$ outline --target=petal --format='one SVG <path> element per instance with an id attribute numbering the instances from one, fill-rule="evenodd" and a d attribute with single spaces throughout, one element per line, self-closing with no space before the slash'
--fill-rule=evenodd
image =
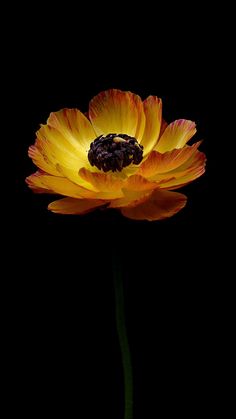
<path id="1" fill-rule="evenodd" d="M 109 207 L 113 208 L 117 208 L 127 206 L 131 206 L 136 205 L 146 199 L 146 197 L 150 195 L 154 189 L 158 187 L 157 182 L 151 182 L 139 175 L 130 176 L 124 184 L 123 190 L 124 197 L 115 200 L 111 202 Z"/>
<path id="2" fill-rule="evenodd" d="M 90 143 L 96 138 L 96 134 L 89 120 L 83 113 L 76 109 L 64 109 L 57 112 L 51 113 L 48 119 L 47 124 L 52 127 L 59 131 L 71 145 L 76 150 L 81 150 L 87 154 L 90 147 Z"/>
<path id="3" fill-rule="evenodd" d="M 146 116 L 145 116 L 143 103 L 141 99 L 138 95 L 132 94 L 133 100 L 136 106 L 138 113 L 138 121 L 135 135 L 134 136 L 139 142 L 140 144 L 144 133 L 146 122 Z"/>
<path id="4" fill-rule="evenodd" d="M 75 184 L 69 180 L 65 178 L 61 177 L 57 177 L 48 175 L 41 172 L 37 172 L 27 178 L 26 181 L 30 188 L 37 192 L 51 193 L 51 191 L 59 194 L 76 198 L 91 198 L 96 197 L 95 192 L 90 191 L 80 186 Z"/>
<path id="5" fill-rule="evenodd" d="M 83 164 L 88 163 L 87 157 L 83 151 L 79 148 L 75 149 L 60 132 L 56 129 L 48 125 L 42 125 L 40 129 L 37 132 L 36 146 L 42 155 L 46 157 L 54 167 L 58 163 L 66 167 L 74 168 L 76 171 Z"/>
<path id="6" fill-rule="evenodd" d="M 182 148 L 192 137 L 196 132 L 196 126 L 194 122 L 187 120 L 181 119 L 175 121 L 168 125 L 157 144 L 155 150 L 161 153 L 172 150 L 176 148 Z"/>
<path id="7" fill-rule="evenodd" d="M 124 183 L 122 179 L 117 177 L 117 176 L 110 173 L 96 172 L 91 172 L 85 168 L 81 168 L 79 172 L 80 176 L 85 180 L 90 183 L 99 191 L 110 192 L 119 191 L 122 187 Z"/>
<path id="8" fill-rule="evenodd" d="M 56 168 L 54 164 L 51 163 L 48 159 L 46 155 L 44 157 L 35 145 L 33 145 L 29 147 L 28 154 L 36 166 L 45 172 L 55 176 L 60 176 L 60 174 Z"/>
<path id="9" fill-rule="evenodd" d="M 163 179 L 164 174 L 159 176 L 162 176 L 161 185 L 160 183 L 160 188 L 172 190 L 170 189 L 177 189 L 191 182 L 201 176 L 205 171 L 206 157 L 204 153 L 196 151 L 194 155 L 185 163 L 175 170 L 168 173 L 169 177 L 171 174 L 172 178 L 170 179 Z M 160 177 L 158 180 L 156 177 L 152 180 L 160 181 Z"/>
<path id="10" fill-rule="evenodd" d="M 141 143 L 144 147 L 144 156 L 150 152 L 153 148 L 157 142 L 160 133 L 162 117 L 162 103 L 161 99 L 160 99 L 155 96 L 149 96 L 143 103 L 144 111 L 146 119 L 145 131 L 142 138 Z"/>
<path id="11" fill-rule="evenodd" d="M 35 146 L 38 151 L 38 154 L 43 157 L 35 162 L 39 168 L 50 174 L 62 176 L 67 177 L 73 182 L 85 187 L 89 186 L 78 176 L 79 169 L 82 167 L 90 167 L 90 165 L 84 150 L 78 148 L 76 149 L 57 129 L 47 125 L 43 125 L 37 133 L 36 145 Z M 47 168 L 45 164 L 44 160 L 47 164 Z"/>
<path id="12" fill-rule="evenodd" d="M 127 190 L 132 191 L 144 191 L 156 189 L 157 185 L 155 182 L 150 181 L 142 176 L 138 175 L 131 175 L 124 184 L 124 188 Z"/>
<path id="13" fill-rule="evenodd" d="M 101 200 L 93 200 L 81 199 L 65 198 L 53 202 L 48 205 L 48 209 L 53 212 L 55 213 L 66 214 L 75 214 L 80 215 L 85 214 L 105 204 L 106 204 L 106 202 Z"/>
<path id="14" fill-rule="evenodd" d="M 109 208 L 113 208 L 130 207 L 134 206 L 147 200 L 148 197 L 152 194 L 152 190 L 135 191 L 123 189 L 123 192 L 124 196 L 118 199 L 112 200 L 110 203 Z"/>
<path id="15" fill-rule="evenodd" d="M 159 135 L 159 139 L 161 137 L 168 125 L 168 123 L 162 118 L 161 126 Z"/>
<path id="16" fill-rule="evenodd" d="M 100 199 L 111 200 L 123 197 L 124 195 L 122 189 L 123 184 L 124 186 L 124 179 L 120 178 L 115 175 L 108 173 L 103 173 L 91 172 L 85 168 L 82 168 L 79 173 L 79 174 L 84 181 L 88 182 L 91 186 L 97 190 L 96 194 L 96 198 Z"/>
<path id="17" fill-rule="evenodd" d="M 145 201 L 133 207 L 127 207 L 121 209 L 121 213 L 125 216 L 132 219 L 141 220 L 146 220 L 151 221 L 164 219 L 172 216 L 185 206 L 187 199 L 185 195 L 179 193 L 159 190 L 160 189 L 156 189 Z"/>
<path id="18" fill-rule="evenodd" d="M 115 89 L 111 89 L 100 93 L 91 100 L 89 106 L 89 117 L 96 132 L 97 136 L 105 134 L 106 135 L 110 133 L 123 133 L 135 137 L 137 131 L 142 135 L 143 123 L 140 119 L 141 112 L 140 103 L 141 99 L 130 92 L 125 92 Z"/>
<path id="19" fill-rule="evenodd" d="M 78 171 L 61 165 L 57 164 L 57 168 L 60 173 L 61 176 L 67 178 L 74 183 L 86 189 L 88 189 L 94 191 L 98 191 L 98 189 L 81 177 Z M 80 170 L 80 168 L 77 169 Z"/>
<path id="20" fill-rule="evenodd" d="M 185 146 L 184 148 L 171 150 L 173 151 L 163 153 L 163 154 L 156 151 L 152 151 L 144 162 L 140 166 L 137 173 L 147 178 L 151 177 L 157 174 L 166 173 L 171 171 L 182 165 L 184 163 L 193 155 L 201 143 L 200 141 L 191 146 Z"/>
<path id="21" fill-rule="evenodd" d="M 150 177 L 149 180 L 156 182 L 161 189 L 176 189 L 189 183 L 204 173 L 206 160 L 205 154 L 196 150 L 194 154 L 183 164 L 174 170 L 170 171 L 166 173 L 158 173 Z"/>

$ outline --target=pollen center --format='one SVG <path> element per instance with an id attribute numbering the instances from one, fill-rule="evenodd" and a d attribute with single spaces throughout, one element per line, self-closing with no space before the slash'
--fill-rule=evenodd
<path id="1" fill-rule="evenodd" d="M 91 165 L 97 167 L 97 168 L 106 172 L 110 170 L 113 172 L 120 171 L 125 167 L 131 164 L 131 163 L 138 164 L 142 161 L 143 155 L 143 146 L 139 144 L 137 140 L 133 137 L 129 136 L 125 134 L 110 134 L 106 135 L 102 135 L 98 137 L 91 143 L 90 148 L 88 154 L 88 159 Z"/>

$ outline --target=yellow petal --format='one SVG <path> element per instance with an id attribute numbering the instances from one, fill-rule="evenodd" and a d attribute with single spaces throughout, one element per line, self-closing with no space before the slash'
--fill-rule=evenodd
<path id="1" fill-rule="evenodd" d="M 169 152 L 161 153 L 156 151 L 152 151 L 144 162 L 141 164 L 137 173 L 147 178 L 149 178 L 158 174 L 170 172 L 180 166 L 188 160 L 195 152 L 201 143 L 201 141 L 191 146 L 186 146 L 181 149 L 175 149 Z"/>
<path id="2" fill-rule="evenodd" d="M 161 99 L 160 99 L 155 96 L 149 96 L 143 103 L 144 111 L 146 119 L 145 130 L 142 138 L 141 143 L 144 147 L 144 156 L 148 154 L 153 148 L 156 145 L 160 132 L 162 117 L 162 103 Z"/>
<path id="3" fill-rule="evenodd" d="M 37 132 L 36 146 L 39 150 L 42 155 L 47 157 L 47 158 L 54 166 L 58 163 L 66 167 L 72 168 L 78 171 L 81 166 L 81 164 L 85 165 L 86 163 L 89 164 L 86 156 L 83 151 L 79 149 L 75 149 L 59 131 L 52 127 L 48 125 L 42 125 L 40 129 Z"/>
<path id="4" fill-rule="evenodd" d="M 106 204 L 106 202 L 101 200 L 93 200 L 81 199 L 65 198 L 53 202 L 48 205 L 48 209 L 53 212 L 55 213 L 66 214 L 75 214 L 80 215 L 85 214 L 97 208 Z"/>
<path id="5" fill-rule="evenodd" d="M 192 137 L 196 132 L 196 126 L 194 122 L 187 120 L 181 119 L 173 122 L 174 123 L 169 124 L 160 138 L 160 139 L 155 147 L 155 150 L 161 153 L 175 149 L 182 148 Z"/>
<path id="6" fill-rule="evenodd" d="M 147 196 L 147 199 L 143 202 L 135 206 L 123 208 L 121 209 L 121 213 L 125 216 L 132 219 L 141 220 L 146 220 L 151 221 L 164 219 L 172 216 L 185 206 L 187 199 L 187 197 L 183 194 L 156 189 L 151 195 Z"/>
<path id="7" fill-rule="evenodd" d="M 136 108 L 138 112 L 138 121 L 135 135 L 134 136 L 138 141 L 140 144 L 143 137 L 144 132 L 146 123 L 146 116 L 145 116 L 143 103 L 141 99 L 138 95 L 132 94 L 133 100 L 135 104 Z"/>
<path id="8" fill-rule="evenodd" d="M 89 106 L 89 117 L 96 132 L 97 136 L 105 134 L 106 135 L 110 133 L 125 134 L 135 137 L 136 134 L 142 134 L 144 122 L 139 118 L 143 119 L 141 100 L 138 96 L 130 92 L 125 92 L 115 89 L 111 89 L 100 93 L 91 100 Z"/>
<path id="9" fill-rule="evenodd" d="M 86 188 L 88 185 L 79 177 L 78 172 L 81 167 L 90 167 L 90 164 L 84 151 L 81 147 L 76 149 L 67 139 L 64 135 L 55 128 L 48 125 L 43 125 L 37 133 L 36 145 L 35 146 L 42 158 L 35 161 L 39 168 L 50 174 L 67 177 L 73 182 Z M 45 161 L 47 162 L 47 167 L 41 163 Z"/>
<path id="10" fill-rule="evenodd" d="M 90 183 L 80 176 L 79 172 L 76 170 L 57 164 L 57 169 L 61 176 L 67 178 L 74 183 L 86 189 L 94 191 L 98 191 L 98 189 Z"/>
<path id="11" fill-rule="evenodd" d="M 60 176 L 60 174 L 56 168 L 56 166 L 48 159 L 46 155 L 44 157 L 35 145 L 33 145 L 29 147 L 28 154 L 36 166 L 45 172 L 55 176 Z"/>
<path id="12" fill-rule="evenodd" d="M 88 190 L 77 185 L 73 183 L 69 180 L 65 178 L 61 177 L 57 177 L 48 175 L 41 172 L 37 172 L 29 177 L 27 177 L 26 181 L 29 187 L 35 191 L 49 193 L 52 191 L 59 194 L 71 197 L 78 198 L 92 198 L 96 197 L 94 192 Z"/>
<path id="13" fill-rule="evenodd" d="M 57 112 L 51 113 L 48 119 L 47 124 L 52 127 L 59 131 L 69 144 L 74 148 L 79 151 L 83 150 L 86 156 L 88 152 L 90 147 L 90 143 L 96 138 L 96 134 L 89 120 L 83 113 L 76 109 L 64 109 Z"/>

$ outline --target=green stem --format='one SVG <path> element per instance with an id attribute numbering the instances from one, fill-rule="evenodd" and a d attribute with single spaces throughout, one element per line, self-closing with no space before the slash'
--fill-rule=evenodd
<path id="1" fill-rule="evenodd" d="M 125 411 L 124 419 L 133 419 L 133 386 L 132 367 L 130 351 L 127 335 L 125 320 L 125 311 L 123 283 L 122 275 L 121 262 L 119 259 L 118 261 L 119 255 L 115 254 L 113 258 L 113 265 L 114 287 L 115 291 L 116 311 L 116 324 L 119 340 L 121 352 L 123 368 L 124 379 Z"/>

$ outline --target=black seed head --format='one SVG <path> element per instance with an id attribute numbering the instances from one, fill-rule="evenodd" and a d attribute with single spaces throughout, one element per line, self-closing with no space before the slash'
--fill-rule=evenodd
<path id="1" fill-rule="evenodd" d="M 143 146 L 138 143 L 136 139 L 125 134 L 109 134 L 105 136 L 99 136 L 91 143 L 89 152 L 88 153 L 88 159 L 91 165 L 96 167 L 101 170 L 107 173 L 110 169 L 112 172 L 121 171 L 125 167 L 131 164 L 131 163 L 138 164 L 142 161 L 143 155 Z"/>

